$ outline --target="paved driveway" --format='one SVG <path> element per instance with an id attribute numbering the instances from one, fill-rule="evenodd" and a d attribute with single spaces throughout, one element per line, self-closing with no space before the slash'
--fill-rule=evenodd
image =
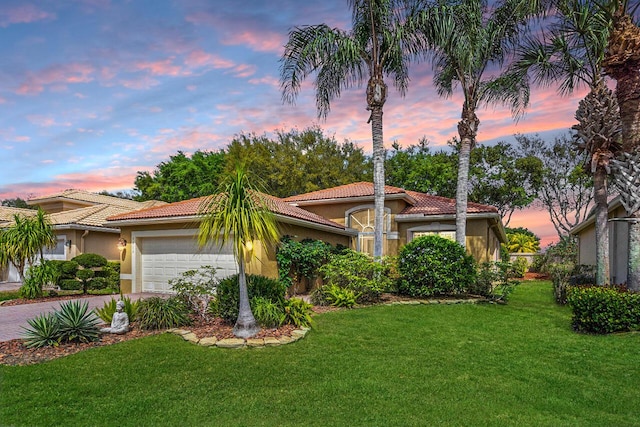
<path id="1" fill-rule="evenodd" d="M 8 341 L 13 339 L 22 338 L 23 331 L 22 327 L 28 327 L 27 319 L 31 319 L 40 314 L 52 311 L 59 308 L 60 304 L 69 301 L 57 301 L 9 306 L 0 305 L 0 341 Z M 109 301 L 112 297 L 118 299 L 118 295 L 100 295 L 80 299 L 88 303 L 90 309 L 103 306 L 105 302 Z M 158 296 L 158 294 L 140 293 L 138 294 L 131 294 L 125 295 L 133 300 L 154 296 Z"/>

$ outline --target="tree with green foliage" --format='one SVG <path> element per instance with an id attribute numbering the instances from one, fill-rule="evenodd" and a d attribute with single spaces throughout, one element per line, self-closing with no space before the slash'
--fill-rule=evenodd
<path id="1" fill-rule="evenodd" d="M 43 211 L 39 208 L 37 214 L 32 217 L 28 217 L 18 214 L 14 215 L 13 224 L 8 228 L 4 230 L 0 234 L 0 265 L 5 265 L 10 262 L 17 270 L 21 280 L 24 281 L 25 270 L 27 266 L 32 266 L 36 260 L 38 255 L 40 255 L 40 262 L 44 261 L 43 247 L 54 248 L 57 241 L 51 224 Z"/>
<path id="2" fill-rule="evenodd" d="M 3 199 L 1 203 L 0 204 L 2 206 L 19 208 L 24 209 L 37 209 L 37 207 L 27 204 L 26 200 L 23 199 L 19 197 L 15 197 L 17 198 L 9 199 Z"/>
<path id="3" fill-rule="evenodd" d="M 429 45 L 429 50 L 434 66 L 434 83 L 440 96 L 451 97 L 455 88 L 460 87 L 464 100 L 458 130 L 460 142 L 456 197 L 456 241 L 465 248 L 470 152 L 474 148 L 480 121 L 475 113 L 481 105 L 505 104 L 510 107 L 514 116 L 520 115 L 528 103 L 529 97 L 528 87 L 521 77 L 501 70 L 529 17 L 538 10 L 539 2 L 528 0 L 502 0 L 490 5 L 487 0 L 436 1 L 418 13 L 412 23 L 424 33 Z"/>
<path id="4" fill-rule="evenodd" d="M 232 171 L 237 163 L 244 164 L 248 170 L 252 170 L 257 179 L 260 179 L 268 193 L 280 197 L 286 197 L 355 182 L 370 181 L 372 177 L 371 164 L 362 148 L 349 141 L 337 142 L 335 138 L 326 136 L 319 127 L 310 127 L 302 131 L 292 130 L 287 132 L 278 131 L 275 139 L 253 134 L 240 134 L 226 147 L 227 171 Z"/>
<path id="5" fill-rule="evenodd" d="M 221 247 L 228 243 L 232 245 L 234 255 L 238 264 L 238 279 L 240 295 L 239 306 L 239 314 L 233 332 L 236 337 L 249 338 L 258 333 L 260 329 L 252 313 L 248 296 L 246 277 L 246 265 L 253 257 L 253 242 L 258 241 L 267 250 L 278 242 L 279 234 L 271 199 L 257 190 L 243 167 L 238 166 L 233 174 L 226 175 L 221 182 L 218 194 L 205 198 L 200 207 L 201 219 L 198 236 L 198 242 L 201 247 L 211 244 L 215 244 Z"/>
<path id="6" fill-rule="evenodd" d="M 565 0 L 557 2 L 556 12 L 549 17 L 551 23 L 547 26 L 548 32 L 541 37 L 537 35 L 528 38 L 521 48 L 514 68 L 527 73 L 537 82 L 544 85 L 557 81 L 560 94 L 571 94 L 574 89 L 585 85 L 590 88 L 589 94 L 580 102 L 576 115 L 578 123 L 572 127 L 577 150 L 585 153 L 585 170 L 593 176 L 595 212 L 596 264 L 597 268 L 596 283 L 601 286 L 609 283 L 608 191 L 606 178 L 610 171 L 610 163 L 620 150 L 619 137 L 621 126 L 617 103 L 611 90 L 607 88 L 602 71 L 602 64 L 605 54 L 611 22 L 603 8 L 591 1 L 581 0 Z"/>
<path id="7" fill-rule="evenodd" d="M 421 139 L 418 144 L 409 146 L 403 149 L 396 141 L 392 146 L 393 150 L 387 152 L 385 163 L 386 184 L 414 191 L 451 198 L 455 198 L 457 170 L 457 156 L 449 151 L 442 150 L 432 151 L 429 146 L 429 142 L 425 139 Z"/>
<path id="8" fill-rule="evenodd" d="M 134 190 L 140 193 L 135 199 L 139 201 L 154 200 L 161 200 L 167 202 L 173 202 L 210 195 L 215 191 L 224 168 L 225 160 L 225 153 L 221 151 L 215 152 L 197 150 L 190 157 L 180 150 L 167 161 L 159 163 L 153 172 L 139 171 L 136 176 Z"/>
<path id="9" fill-rule="evenodd" d="M 588 213 L 593 199 L 593 179 L 583 168 L 584 158 L 574 150 L 572 140 L 567 134 L 556 138 L 549 144 L 537 136 L 516 135 L 516 139 L 518 144 L 517 149 L 523 156 L 530 156 L 538 158 L 543 164 L 541 185 L 538 199 L 533 204 L 547 211 L 557 233 L 560 238 L 568 235 L 571 228 L 583 221 Z"/>
<path id="10" fill-rule="evenodd" d="M 419 47 L 415 32 L 406 26 L 406 19 L 413 11 L 413 0 L 349 0 L 352 11 L 352 28 L 349 32 L 336 28 L 331 28 L 325 24 L 297 27 L 290 31 L 282 58 L 281 78 L 284 101 L 293 102 L 301 88 L 302 80 L 315 73 L 316 103 L 320 117 L 327 117 L 331 101 L 340 96 L 342 90 L 357 86 L 367 81 L 366 98 L 373 143 L 373 173 L 375 211 L 374 258 L 379 259 L 383 256 L 384 173 L 383 109 L 387 96 L 387 86 L 383 78 L 391 76 L 400 93 L 404 95 L 409 80 L 408 73 L 409 54 L 416 52 Z"/>

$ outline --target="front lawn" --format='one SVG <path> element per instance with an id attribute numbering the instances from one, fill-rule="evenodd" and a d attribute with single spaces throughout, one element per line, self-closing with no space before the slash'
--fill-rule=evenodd
<path id="1" fill-rule="evenodd" d="M 39 365 L 20 367 L 0 366 L 0 425 L 32 426 L 41 425 L 267 425 L 368 426 L 449 425 L 614 426 L 639 425 L 638 406 L 640 399 L 640 333 L 603 336 L 579 335 L 570 330 L 570 311 L 554 304 L 549 282 L 532 282 L 518 286 L 508 305 L 450 305 L 384 306 L 326 313 L 316 317 L 316 329 L 302 341 L 281 347 L 245 350 L 205 348 L 187 343 L 177 336 L 166 334 L 95 349 Z"/>

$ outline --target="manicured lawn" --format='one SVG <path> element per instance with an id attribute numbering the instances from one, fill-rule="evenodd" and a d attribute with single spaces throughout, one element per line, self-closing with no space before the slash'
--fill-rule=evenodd
<path id="1" fill-rule="evenodd" d="M 640 333 L 605 336 L 577 335 L 569 329 L 569 311 L 553 304 L 549 282 L 535 282 L 518 286 L 509 305 L 387 306 L 328 313 L 316 318 L 316 329 L 301 342 L 277 348 L 234 350 L 200 348 L 167 334 L 89 351 L 40 365 L 23 367 L 0 367 L 0 425 L 180 425 L 252 425 L 371 426 L 450 425 L 611 426 L 640 425 Z"/>

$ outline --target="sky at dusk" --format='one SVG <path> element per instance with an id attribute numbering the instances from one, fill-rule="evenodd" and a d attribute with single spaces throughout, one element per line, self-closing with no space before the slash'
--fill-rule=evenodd
<path id="1" fill-rule="evenodd" d="M 295 105 L 282 104 L 279 82 L 279 60 L 290 29 L 296 25 L 324 23 L 345 29 L 351 25 L 347 0 L 278 0 L 262 1 L 226 0 L 1 0 L 0 5 L 0 170 L 0 198 L 41 196 L 72 187 L 91 191 L 132 189 L 137 171 L 150 170 L 179 150 L 186 152 L 223 149 L 239 132 L 273 135 L 276 130 L 302 129 L 317 124 L 339 141 L 348 139 L 371 152 L 371 139 L 363 87 L 346 91 L 334 103 L 326 121 L 318 121 L 312 79 L 306 81 Z M 418 64 L 410 69 L 411 82 L 405 99 L 391 88 L 384 112 L 384 135 L 386 148 L 396 141 L 406 146 L 426 137 L 436 149 L 456 135 L 462 102 L 458 94 L 449 99 L 440 99 L 432 87 L 431 64 Z M 515 133 L 536 133 L 549 138 L 569 129 L 584 90 L 564 99 L 552 89 L 532 89 L 531 106 L 518 124 L 513 121 L 507 108 L 480 109 L 479 143 L 489 143 L 509 138 Z M 529 210 L 514 214 L 510 226 L 526 226 L 543 238 L 543 246 L 556 238 L 545 211 Z"/>

